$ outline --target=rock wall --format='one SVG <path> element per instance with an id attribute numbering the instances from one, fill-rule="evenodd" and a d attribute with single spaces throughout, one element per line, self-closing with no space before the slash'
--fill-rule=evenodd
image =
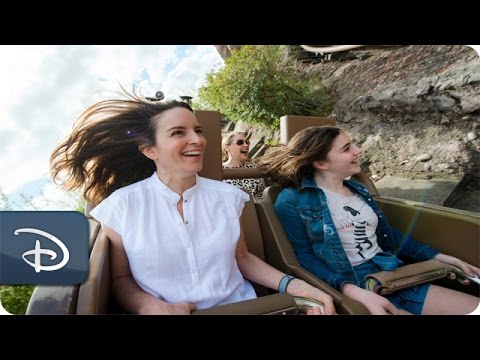
<path id="1" fill-rule="evenodd" d="M 217 50 L 217 51 L 222 57 L 224 59 L 229 58 L 227 57 L 231 56 L 232 51 L 236 49 L 241 47 L 241 45 L 214 45 Z"/>
<path id="2" fill-rule="evenodd" d="M 426 46 L 414 45 L 391 47 L 367 47 L 332 57 L 333 60 L 316 63 L 298 61 L 296 66 L 306 74 L 321 80 L 334 95 L 335 105 L 331 116 L 336 118 L 338 126 L 347 131 L 356 143 L 363 148 L 362 167 L 375 181 L 387 175 L 416 179 L 443 179 L 459 181 L 459 185 L 445 205 L 477 211 L 480 207 L 478 196 L 480 188 L 480 59 L 478 54 L 469 46 Z M 246 124 L 229 124 L 230 129 L 252 132 L 253 143 L 265 141 L 276 143 L 279 135 L 257 127 L 253 128 Z M 298 49 L 291 51 L 294 46 L 285 46 L 286 53 L 298 59 Z M 476 204 L 466 207 L 458 203 L 467 197 Z M 233 47 L 229 45 L 222 50 L 230 56 Z"/>
<path id="3" fill-rule="evenodd" d="M 393 49 L 371 51 L 367 58 L 305 66 L 305 70 L 313 76 L 318 76 L 335 95 L 337 99 L 332 116 L 336 117 L 338 125 L 350 132 L 356 142 L 363 147 L 363 166 L 375 179 L 386 175 L 406 175 L 419 178 L 446 178 L 461 179 L 466 173 L 478 176 L 480 169 L 479 151 L 480 111 L 480 58 L 474 50 L 466 46 L 407 46 Z M 414 161 L 421 154 L 431 154 L 433 159 L 424 163 Z"/>
<path id="4" fill-rule="evenodd" d="M 335 96 L 336 100 L 332 117 L 336 118 L 339 126 L 345 129 L 364 150 L 362 167 L 376 180 L 386 175 L 397 175 L 424 178 L 462 179 L 466 173 L 479 179 L 480 162 L 480 59 L 478 54 L 469 46 L 414 46 L 367 48 L 349 52 L 349 56 L 341 56 L 338 61 L 330 61 L 314 64 L 298 64 L 302 71 L 321 80 Z M 232 49 L 240 47 L 231 45 L 216 46 L 222 56 L 230 56 Z M 431 154 L 433 158 L 427 162 L 415 162 L 417 156 Z"/>

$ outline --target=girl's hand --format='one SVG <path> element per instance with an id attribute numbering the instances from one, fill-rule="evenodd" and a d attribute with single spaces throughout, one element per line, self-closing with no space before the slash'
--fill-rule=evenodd
<path id="1" fill-rule="evenodd" d="M 346 283 L 343 287 L 342 292 L 347 296 L 362 303 L 369 311 L 373 315 L 396 315 L 400 314 L 399 310 L 389 301 L 384 297 L 373 292 L 359 287 L 355 285 L 350 283 Z"/>
<path id="2" fill-rule="evenodd" d="M 480 268 L 474 266 L 464 261 L 452 256 L 440 253 L 433 258 L 444 263 L 449 264 L 455 266 L 459 268 L 466 274 L 470 276 L 476 277 L 480 277 Z M 471 280 L 465 279 L 460 279 L 459 277 L 458 281 L 464 285 L 469 285 Z M 455 279 L 457 277 L 455 273 L 451 272 L 449 275 L 451 279 Z"/>

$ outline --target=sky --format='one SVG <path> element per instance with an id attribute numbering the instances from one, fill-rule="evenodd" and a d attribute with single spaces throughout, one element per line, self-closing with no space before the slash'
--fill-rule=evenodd
<path id="1" fill-rule="evenodd" d="M 140 88 L 143 95 L 152 96 L 159 90 L 163 91 L 166 98 L 176 98 L 181 95 L 195 96 L 198 89 L 204 81 L 206 73 L 215 68 L 223 65 L 223 61 L 213 45 L 137 45 L 96 46 L 90 45 L 62 45 L 8 46 L 0 45 L 0 78 L 2 82 L 0 89 L 0 188 L 6 193 L 10 193 L 24 184 L 48 174 L 50 154 L 57 143 L 71 131 L 74 121 L 87 106 L 102 98 L 111 95 L 110 90 L 119 91 L 119 82 L 127 89 L 131 89 L 133 84 Z"/>

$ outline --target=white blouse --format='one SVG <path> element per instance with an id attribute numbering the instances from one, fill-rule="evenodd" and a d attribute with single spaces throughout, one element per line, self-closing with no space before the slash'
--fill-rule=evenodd
<path id="1" fill-rule="evenodd" d="M 177 209 L 180 196 L 161 182 L 155 172 L 151 177 L 117 190 L 91 211 L 93 217 L 115 231 L 121 236 L 133 277 L 142 289 L 156 297 L 169 303 L 188 302 L 194 303 L 200 309 L 255 298 L 256 295 L 252 286 L 241 274 L 235 258 L 235 252 L 240 233 L 240 218 L 245 202 L 250 199 L 245 192 L 229 184 L 197 176 L 195 185 L 183 193 L 183 201 L 184 223 Z"/>

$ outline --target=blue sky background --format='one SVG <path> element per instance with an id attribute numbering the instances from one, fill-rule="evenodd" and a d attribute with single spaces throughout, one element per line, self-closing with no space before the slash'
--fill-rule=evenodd
<path id="1" fill-rule="evenodd" d="M 48 175 L 48 162 L 49 156 L 54 147 L 72 128 L 73 123 L 83 109 L 94 102 L 109 95 L 109 90 L 119 90 L 118 82 L 130 90 L 133 84 L 139 87 L 145 96 L 153 96 L 157 90 L 162 90 L 167 98 L 177 98 L 181 95 L 195 96 L 197 89 L 201 86 L 208 71 L 223 65 L 223 61 L 213 45 L 141 45 L 91 46 L 87 45 L 23 46 L 2 46 L 0 48 L 0 76 L 3 85 L 0 90 L 0 188 L 7 193 L 11 193 L 30 183 Z"/>

